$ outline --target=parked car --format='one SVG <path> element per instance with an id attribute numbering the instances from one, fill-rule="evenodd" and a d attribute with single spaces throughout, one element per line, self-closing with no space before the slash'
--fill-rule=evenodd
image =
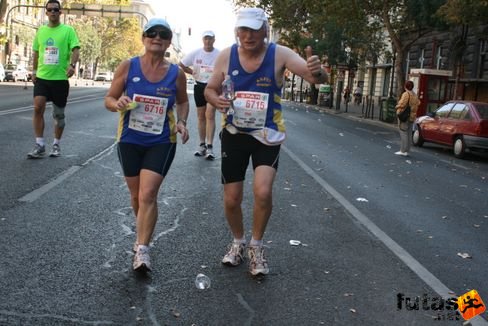
<path id="1" fill-rule="evenodd" d="M 100 72 L 96 74 L 94 80 L 97 81 L 111 81 L 113 77 L 112 73 L 110 72 Z"/>
<path id="2" fill-rule="evenodd" d="M 17 66 L 16 64 L 7 64 L 5 67 L 5 76 L 4 80 L 7 81 L 11 81 L 15 82 L 19 80 L 26 81 L 28 81 L 28 72 L 25 68 Z"/>
<path id="3" fill-rule="evenodd" d="M 439 107 L 436 111 L 420 117 L 415 120 L 412 141 L 415 146 L 421 146 L 426 142 L 430 142 L 449 146 L 453 148 L 454 155 L 459 158 L 464 157 L 467 150 L 488 150 L 488 103 L 469 101 L 450 101 Z"/>

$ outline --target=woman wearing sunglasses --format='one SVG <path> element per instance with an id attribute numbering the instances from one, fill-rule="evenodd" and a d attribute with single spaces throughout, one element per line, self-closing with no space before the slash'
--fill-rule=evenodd
<path id="1" fill-rule="evenodd" d="M 137 239 L 134 245 L 135 256 L 133 262 L 133 269 L 137 271 L 151 271 L 149 247 L 158 216 L 157 198 L 160 187 L 173 161 L 176 150 L 176 134 L 180 132 L 182 143 L 186 143 L 189 137 L 186 122 L 189 110 L 188 96 L 186 90 L 186 76 L 178 66 L 167 61 L 164 55 L 171 43 L 172 33 L 170 26 L 164 19 L 153 18 L 144 26 L 142 39 L 145 49 L 145 54 L 122 62 L 116 70 L 111 86 L 105 98 L 105 106 L 110 111 L 120 113 L 119 126 L 117 135 L 119 159 L 131 197 L 131 202 L 136 218 Z"/>

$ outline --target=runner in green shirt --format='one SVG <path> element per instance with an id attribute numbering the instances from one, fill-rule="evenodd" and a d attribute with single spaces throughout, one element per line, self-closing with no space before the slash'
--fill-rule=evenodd
<path id="1" fill-rule="evenodd" d="M 47 101 L 52 101 L 53 105 L 54 131 L 54 138 L 52 150 L 49 156 L 54 157 L 60 156 L 60 147 L 59 143 L 65 126 L 65 109 L 69 92 L 69 78 L 74 74 L 79 55 L 79 40 L 73 27 L 60 23 L 61 5 L 58 0 L 48 0 L 45 7 L 48 18 L 48 24 L 40 27 L 34 39 L 33 46 L 33 65 L 32 80 L 34 84 L 34 106 L 33 125 L 36 138 L 36 143 L 34 149 L 28 153 L 28 158 L 41 158 L 46 154 L 44 138 L 44 114 Z"/>

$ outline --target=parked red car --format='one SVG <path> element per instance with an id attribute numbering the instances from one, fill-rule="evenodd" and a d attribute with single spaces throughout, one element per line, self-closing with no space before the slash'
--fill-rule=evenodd
<path id="1" fill-rule="evenodd" d="M 488 103 L 468 101 L 450 101 L 439 107 L 436 111 L 420 117 L 415 120 L 412 138 L 414 146 L 421 146 L 426 142 L 430 142 L 450 146 L 453 148 L 454 155 L 459 158 L 463 158 L 467 150 L 488 150 Z"/>

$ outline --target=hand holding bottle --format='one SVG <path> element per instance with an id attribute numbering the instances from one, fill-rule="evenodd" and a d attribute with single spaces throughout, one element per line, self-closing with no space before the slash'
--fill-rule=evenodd
<path id="1" fill-rule="evenodd" d="M 228 108 L 227 113 L 229 115 L 233 115 L 234 113 L 233 100 L 235 99 L 234 84 L 230 76 L 226 75 L 224 80 L 222 84 L 222 95 L 225 99 L 230 101 L 230 108 Z"/>

